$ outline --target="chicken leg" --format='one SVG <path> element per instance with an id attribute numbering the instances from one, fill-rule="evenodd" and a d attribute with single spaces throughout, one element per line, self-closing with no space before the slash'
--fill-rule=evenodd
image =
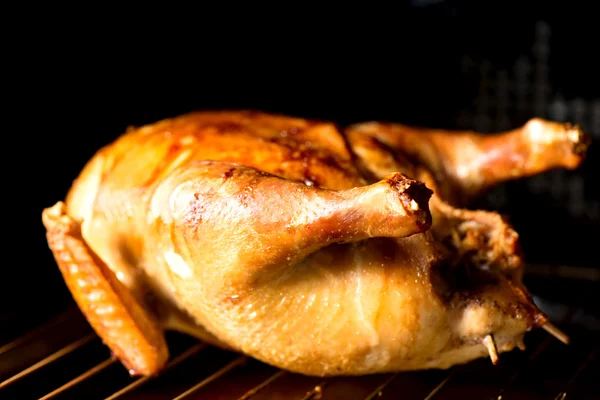
<path id="1" fill-rule="evenodd" d="M 556 168 L 574 169 L 580 166 L 584 158 L 591 139 L 579 127 L 535 118 L 518 128 L 508 131 L 495 134 L 483 134 L 470 131 L 449 131 L 411 127 L 399 124 L 373 122 L 354 125 L 350 130 L 373 136 L 383 143 L 428 168 L 436 179 L 442 198 L 455 206 L 466 206 L 472 199 L 491 187 L 504 181 L 526 177 Z"/>
<path id="2" fill-rule="evenodd" d="M 431 219 L 428 202 L 432 192 L 421 182 L 412 180 L 399 173 L 389 174 L 374 184 L 345 190 L 323 189 L 284 179 L 244 166 L 225 162 L 201 161 L 180 168 L 159 184 L 151 201 L 151 207 L 160 217 L 155 220 L 159 239 L 171 236 L 161 235 L 163 229 L 171 230 L 171 221 L 177 227 L 182 247 L 189 249 L 190 265 L 197 265 L 202 258 L 204 265 L 213 261 L 220 265 L 219 276 L 246 277 L 251 280 L 258 275 L 270 272 L 281 274 L 280 267 L 293 265 L 319 249 L 335 243 L 355 242 L 374 237 L 406 237 L 430 229 Z M 218 256 L 215 260 L 207 260 L 206 254 Z M 201 249 L 201 254 L 194 254 L 195 249 Z"/>

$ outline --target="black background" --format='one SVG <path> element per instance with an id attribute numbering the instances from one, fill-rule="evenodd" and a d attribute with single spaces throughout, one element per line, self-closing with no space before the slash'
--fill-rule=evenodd
<path id="1" fill-rule="evenodd" d="M 543 3 L 534 1 L 525 6 L 517 2 L 413 1 L 399 6 L 398 10 L 337 10 L 332 16 L 319 9 L 304 15 L 303 10 L 264 10 L 259 19 L 239 9 L 223 12 L 179 10 L 178 16 L 149 21 L 139 16 L 131 18 L 141 25 L 127 30 L 90 12 L 87 19 L 66 18 L 70 23 L 49 18 L 30 43 L 15 45 L 17 74 L 7 80 L 17 90 L 8 98 L 17 111 L 5 118 L 15 124 L 5 151 L 8 200 L 6 231 L 11 238 L 6 248 L 7 260 L 2 293 L 8 307 L 58 301 L 69 298 L 47 246 L 41 221 L 41 210 L 63 199 L 73 179 L 97 149 L 118 137 L 128 125 L 140 125 L 196 109 L 250 108 L 347 123 L 380 119 L 433 127 L 457 128 L 459 113 L 476 107 L 479 81 L 463 72 L 460 62 L 466 54 L 476 63 L 486 59 L 498 67 L 510 67 L 518 56 L 531 51 L 535 23 L 543 19 L 552 27 L 550 67 L 551 86 L 568 98 L 578 97 L 590 102 L 600 97 L 597 20 L 585 21 L 595 8 L 574 2 Z M 529 261 L 599 267 L 596 247 L 600 238 L 598 221 L 571 218 L 549 198 L 517 193 L 506 210 L 521 233 Z M 586 179 L 586 197 L 599 200 L 594 172 L 598 167 L 598 152 L 594 147 L 581 172 Z M 182 38 L 170 39 L 173 32 L 182 33 Z"/>

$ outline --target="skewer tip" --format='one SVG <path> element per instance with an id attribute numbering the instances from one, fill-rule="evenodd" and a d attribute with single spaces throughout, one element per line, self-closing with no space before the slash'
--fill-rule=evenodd
<path id="1" fill-rule="evenodd" d="M 498 364 L 499 360 L 499 359 L 496 346 L 492 335 L 488 335 L 483 339 L 483 343 L 487 349 L 491 360 L 494 365 Z"/>
<path id="2" fill-rule="evenodd" d="M 541 326 L 545 330 L 550 334 L 562 342 L 567 345 L 570 344 L 570 339 L 567 335 L 554 325 L 552 323 L 548 322 Z"/>

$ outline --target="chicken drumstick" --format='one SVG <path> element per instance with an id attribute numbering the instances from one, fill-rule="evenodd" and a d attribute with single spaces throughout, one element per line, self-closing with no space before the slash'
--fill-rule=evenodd
<path id="1" fill-rule="evenodd" d="M 503 181 L 526 177 L 556 168 L 577 169 L 585 158 L 591 137 L 582 131 L 580 127 L 534 118 L 522 126 L 510 131 L 493 134 L 483 134 L 474 132 L 448 131 L 407 126 L 402 124 L 374 122 L 357 124 L 350 129 L 372 137 L 420 163 L 430 170 L 438 181 L 440 192 L 446 201 L 458 206 L 464 206 L 483 191 Z"/>

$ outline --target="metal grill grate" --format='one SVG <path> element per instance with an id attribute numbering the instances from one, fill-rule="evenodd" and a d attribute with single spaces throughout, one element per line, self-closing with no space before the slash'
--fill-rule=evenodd
<path id="1" fill-rule="evenodd" d="M 537 288 L 538 304 L 572 337 L 572 344 L 567 347 L 540 329 L 526 335 L 527 350 L 501 354 L 501 365 L 493 366 L 486 358 L 445 371 L 426 371 L 353 377 L 318 378 L 304 376 L 280 370 L 247 357 L 208 346 L 188 336 L 174 333 L 168 335 L 172 356 L 164 373 L 154 378 L 131 378 L 91 329 L 80 312 L 74 307 L 43 324 L 37 329 L 25 333 L 0 347 L 0 399 L 64 399 L 68 398 L 107 399 L 371 399 L 379 398 L 434 399 L 474 398 L 481 399 L 545 398 L 549 399 L 600 398 L 600 370 L 597 337 L 599 327 L 597 309 L 590 309 L 599 280 L 597 270 L 572 270 L 571 278 L 566 278 L 564 273 L 552 274 L 560 268 L 537 266 L 530 268 L 532 288 Z M 564 288 L 559 298 L 569 298 L 571 303 L 553 303 L 548 295 L 557 284 Z M 11 326 L 11 316 L 1 324 Z"/>

